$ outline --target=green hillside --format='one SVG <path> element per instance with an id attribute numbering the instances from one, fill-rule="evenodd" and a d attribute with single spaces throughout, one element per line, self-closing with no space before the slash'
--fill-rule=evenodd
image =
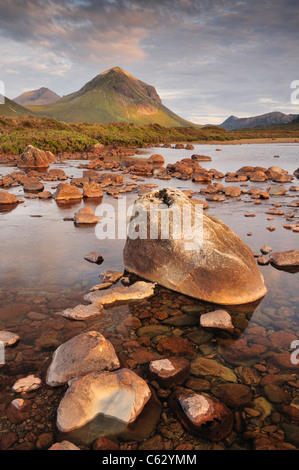
<path id="1" fill-rule="evenodd" d="M 32 106 L 27 108 L 40 116 L 52 117 L 66 122 L 83 123 L 81 122 L 97 123 L 120 122 L 142 125 L 153 123 L 168 127 L 185 126 L 189 126 L 200 127 L 181 118 L 163 105 L 154 87 L 151 86 L 137 79 L 120 68 L 116 67 L 105 72 L 99 75 L 82 87 L 79 91 L 66 96 L 53 104 L 44 106 Z"/>
<path id="2" fill-rule="evenodd" d="M 2 95 L 0 95 L 0 103 L 3 103 L 3 98 L 4 100 L 4 104 L 0 104 L 0 116 L 6 116 L 13 117 L 24 116 L 33 115 L 34 113 L 22 106 L 7 98 Z"/>

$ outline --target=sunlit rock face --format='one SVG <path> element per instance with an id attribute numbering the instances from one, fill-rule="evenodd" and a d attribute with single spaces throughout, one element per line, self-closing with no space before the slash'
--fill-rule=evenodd
<path id="1" fill-rule="evenodd" d="M 114 370 L 120 367 L 119 361 L 117 357 L 114 349 L 111 343 L 102 336 L 99 332 L 93 331 L 81 334 L 75 337 L 58 347 L 53 356 L 52 361 L 47 373 L 47 377 L 46 381 L 48 385 L 55 387 L 63 384 L 74 378 L 96 371 Z"/>
<path id="2" fill-rule="evenodd" d="M 100 417 L 99 422 L 94 426 L 98 426 L 98 435 L 110 435 L 121 433 L 129 424 L 133 423 L 141 412 L 151 396 L 151 392 L 146 382 L 135 373 L 127 369 L 123 369 L 112 372 L 95 372 L 73 380 L 59 406 L 57 414 L 57 427 L 60 432 L 65 433 L 73 432 L 83 427 L 96 417 Z"/>
<path id="3" fill-rule="evenodd" d="M 147 282 L 140 281 L 128 287 L 119 287 L 117 286 L 112 288 L 107 291 L 96 291 L 85 295 L 83 298 L 93 304 L 98 303 L 102 305 L 111 305 L 119 302 L 123 303 L 124 302 L 136 301 L 149 298 L 153 296 L 154 292 L 155 284 Z"/>
<path id="4" fill-rule="evenodd" d="M 170 396 L 170 404 L 172 408 L 181 421 L 185 428 L 191 433 L 212 441 L 220 441 L 230 434 L 233 426 L 233 413 L 223 404 L 214 398 L 201 394 L 176 391 Z"/>
<path id="5" fill-rule="evenodd" d="M 218 219 L 206 213 L 199 215 L 200 207 L 178 190 L 169 188 L 148 193 L 138 199 L 135 204 L 138 210 L 143 210 L 148 214 L 148 218 L 138 219 L 138 229 L 140 233 L 146 233 L 146 239 L 128 236 L 124 251 L 124 265 L 128 271 L 173 290 L 195 298 L 223 305 L 237 305 L 252 302 L 264 296 L 267 292 L 263 277 L 260 272 L 251 250 L 230 228 Z M 165 229 L 161 217 L 162 211 L 166 220 L 165 214 L 169 212 L 169 231 L 170 235 L 167 239 L 160 236 L 154 238 L 149 236 L 150 233 L 160 233 L 161 226 Z M 188 207 L 192 214 L 189 229 L 178 239 L 178 223 L 181 231 L 182 225 L 180 221 Z M 200 220 L 200 216 L 202 221 L 201 226 L 197 224 L 192 225 L 192 220 Z"/>
<path id="6" fill-rule="evenodd" d="M 17 166 L 20 168 L 45 168 L 49 167 L 52 159 L 49 156 L 50 152 L 45 152 L 30 145 L 28 145 L 22 154 L 18 158 Z"/>

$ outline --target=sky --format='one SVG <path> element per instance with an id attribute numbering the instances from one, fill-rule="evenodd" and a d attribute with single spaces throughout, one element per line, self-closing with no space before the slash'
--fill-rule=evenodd
<path id="1" fill-rule="evenodd" d="M 203 124 L 219 124 L 231 115 L 243 117 L 278 111 L 299 115 L 299 105 L 291 103 L 291 83 L 299 78 L 299 0 L 97 0 L 0 0 L 0 80 L 4 83 L 6 96 L 12 99 L 25 91 L 47 87 L 62 96 L 78 90 L 87 82 L 100 73 L 110 68 L 118 66 L 145 82 L 156 87 L 164 105 L 187 120 Z"/>

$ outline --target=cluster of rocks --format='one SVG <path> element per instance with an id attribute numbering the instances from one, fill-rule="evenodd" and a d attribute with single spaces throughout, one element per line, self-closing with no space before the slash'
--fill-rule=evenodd
<path id="1" fill-rule="evenodd" d="M 53 433 L 41 433 L 35 443 L 36 448 L 65 449 L 92 448 L 96 450 L 131 449 L 159 450 L 176 449 L 180 450 L 240 448 L 293 449 L 295 443 L 294 434 L 297 428 L 296 389 L 296 366 L 290 363 L 288 349 L 296 335 L 289 332 L 292 325 L 291 313 L 274 301 L 269 331 L 252 321 L 249 326 L 240 306 L 236 316 L 228 311 L 215 311 L 212 305 L 199 303 L 157 287 L 157 295 L 131 305 L 129 318 L 116 307 L 109 310 L 109 320 L 99 315 L 87 322 L 67 322 L 66 330 L 72 337 L 57 348 L 47 373 L 48 387 L 53 387 L 59 428 Z M 40 392 L 42 402 L 47 388 L 40 387 L 30 392 L 21 392 L 20 403 L 10 404 L 5 412 L 11 419 L 18 418 L 27 424 L 32 411 L 28 415 L 28 402 L 41 404 L 37 395 L 33 400 L 24 394 Z M 132 403 L 132 380 L 140 389 L 140 404 L 150 388 L 151 395 L 140 413 L 141 426 L 147 434 L 132 432 L 138 424 L 138 418 L 130 423 L 123 434 L 124 425 L 130 420 L 129 407 L 122 407 L 124 403 Z M 241 338 L 233 341 L 226 339 L 230 333 L 222 322 L 230 317 L 235 329 L 247 328 Z M 100 276 L 103 281 L 116 281 L 121 273 L 105 272 Z M 30 315 L 31 323 L 26 328 L 31 331 L 34 324 L 44 321 L 38 314 Z M 31 374 L 25 380 L 33 386 L 38 376 Z M 152 420 L 154 403 L 157 399 L 164 406 L 157 409 Z M 77 335 L 75 325 L 87 328 L 88 332 Z M 11 432 L 0 444 L 6 445 L 13 438 Z M 23 373 L 26 363 L 20 362 L 19 374 Z M 106 430 L 111 430 L 121 437 L 117 439 Z M 111 321 L 114 317 L 114 330 L 111 329 Z M 93 364 L 97 371 L 89 371 Z M 272 351 L 271 360 L 266 359 Z M 43 354 L 49 355 L 47 348 Z M 97 368 L 108 367 L 104 371 Z M 32 431 L 27 436 L 32 439 Z"/>

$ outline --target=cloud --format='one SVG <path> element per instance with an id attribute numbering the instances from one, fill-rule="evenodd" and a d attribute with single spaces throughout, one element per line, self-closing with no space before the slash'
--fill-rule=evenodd
<path id="1" fill-rule="evenodd" d="M 290 110 L 290 83 L 299 78 L 297 65 L 299 30 L 299 12 L 297 0 L 187 0 L 49 0 L 0 0 L 0 34 L 1 50 L 0 61 L 1 79 L 7 82 L 7 91 L 11 97 L 18 95 L 21 89 L 47 86 L 61 94 L 69 93 L 79 88 L 87 81 L 106 69 L 117 65 L 121 66 L 139 78 L 157 87 L 168 106 L 189 120 L 191 116 L 203 117 L 208 122 L 233 114 L 244 115 L 264 113 L 277 104 Z"/>

